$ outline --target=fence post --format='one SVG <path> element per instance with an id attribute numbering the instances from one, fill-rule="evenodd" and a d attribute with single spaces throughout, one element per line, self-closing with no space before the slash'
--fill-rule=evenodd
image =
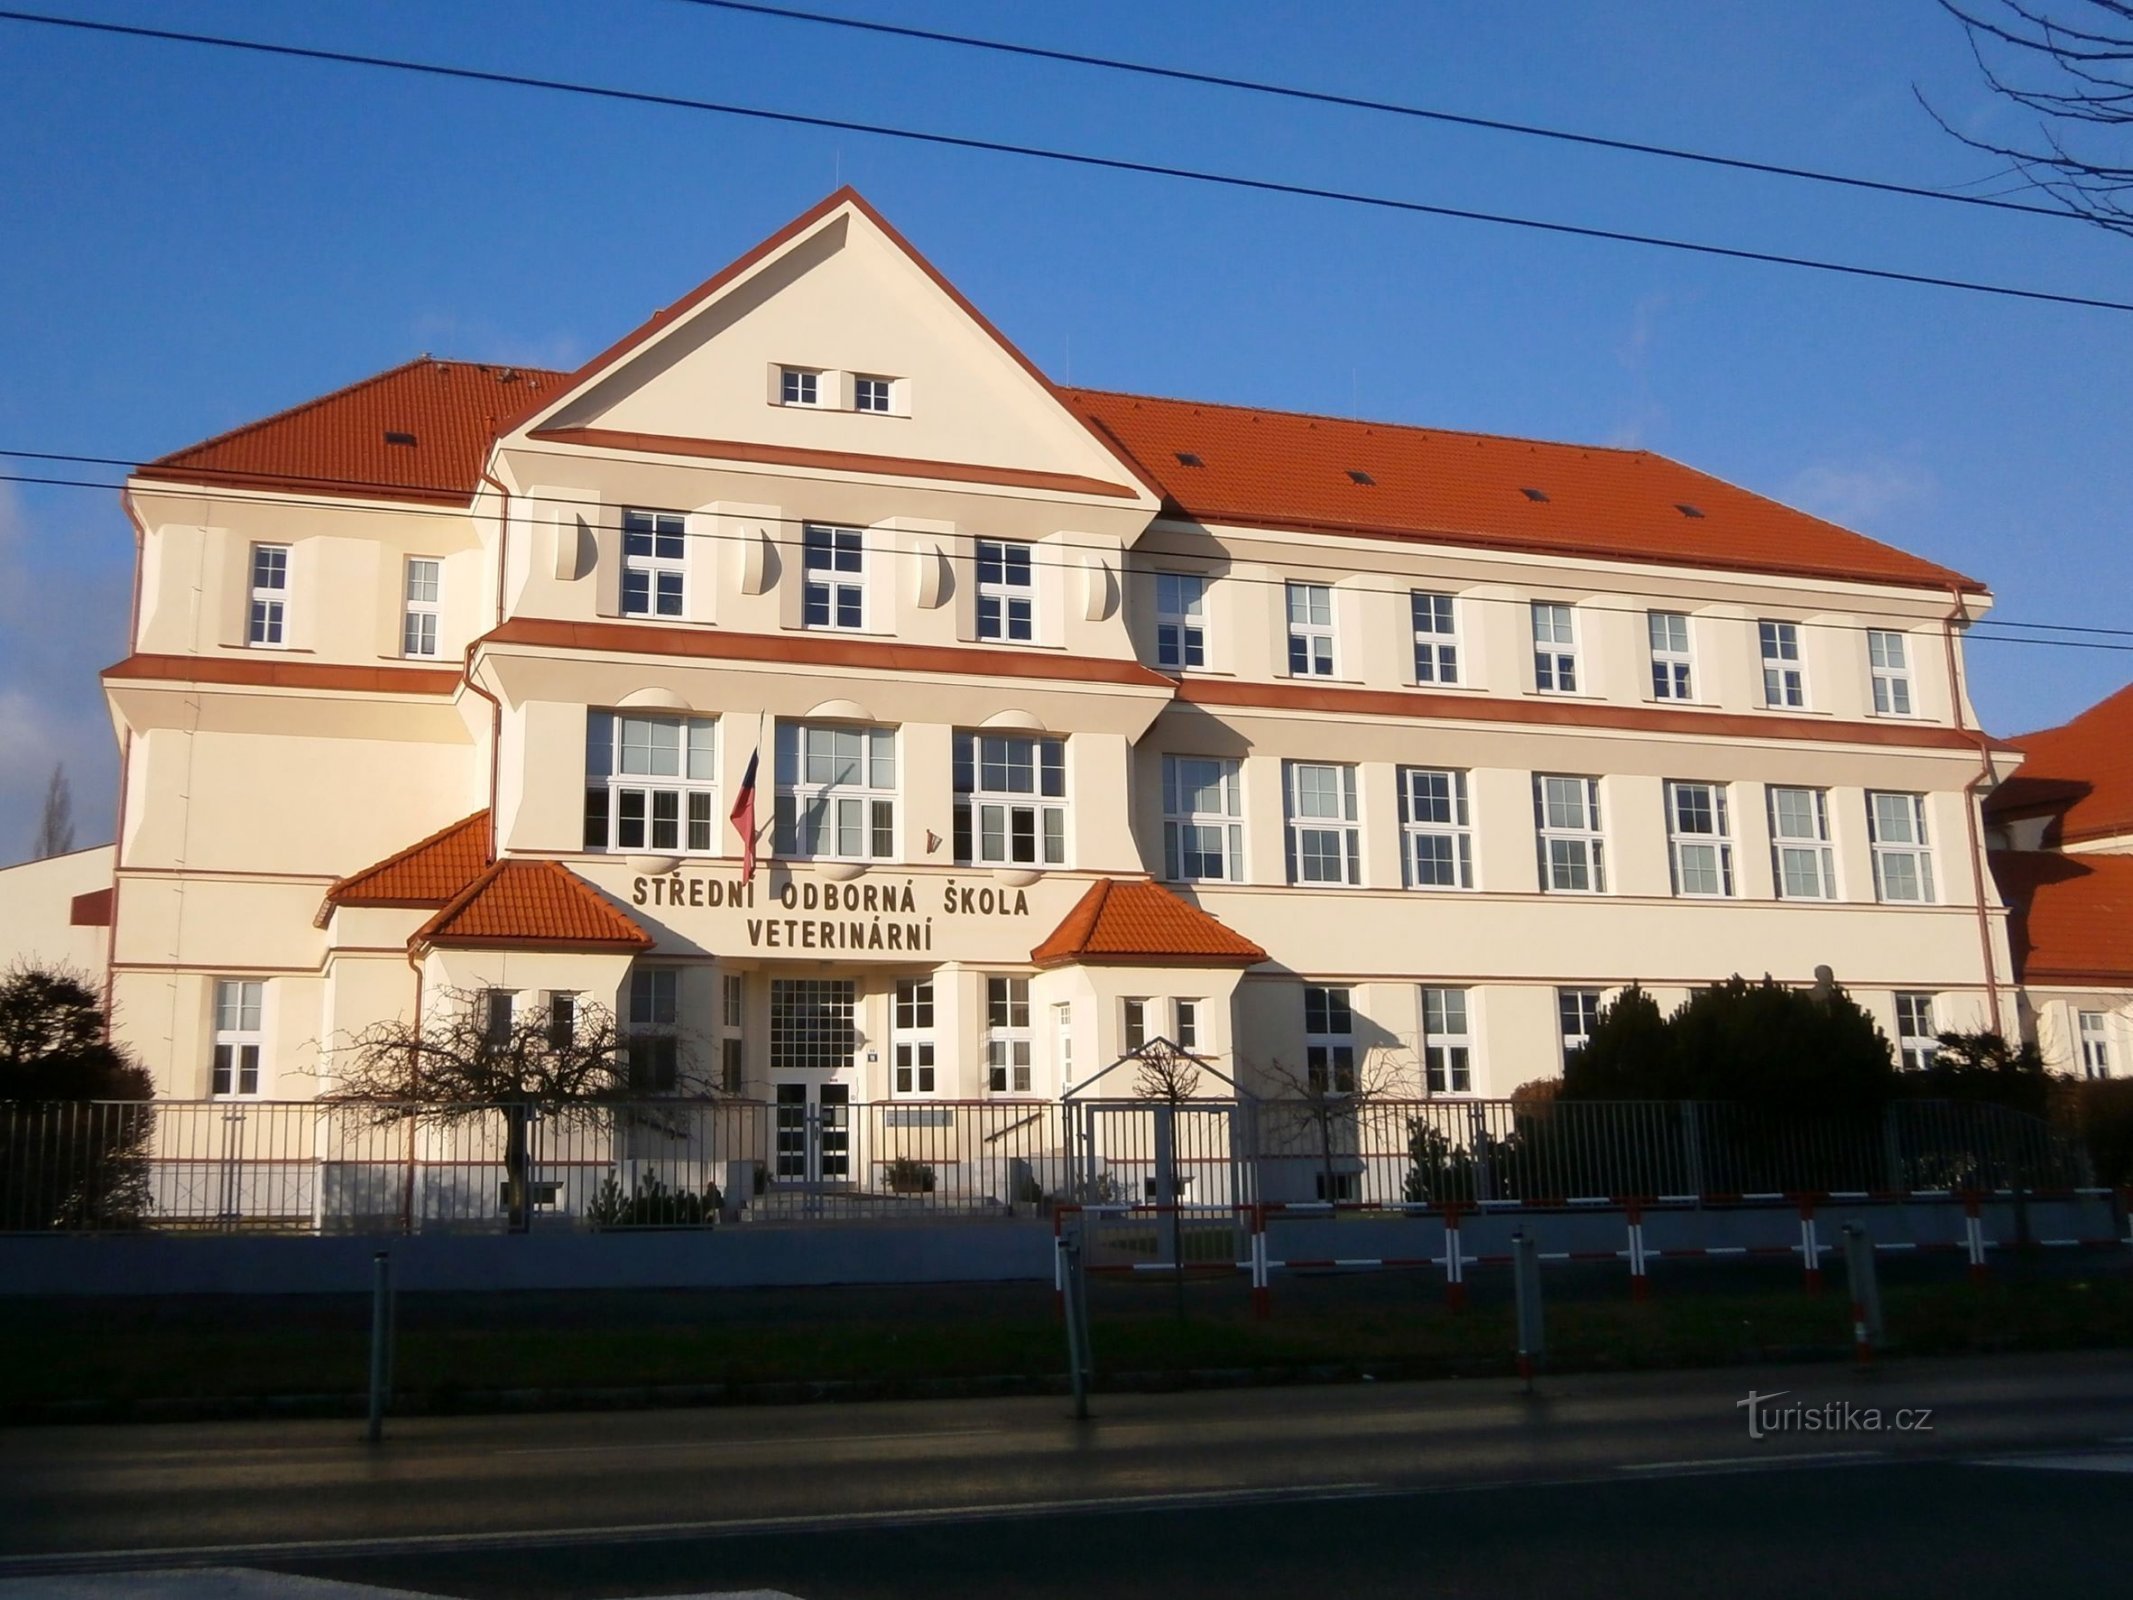
<path id="1" fill-rule="evenodd" d="M 1511 1236 L 1516 1304 L 1518 1370 L 1527 1393 L 1531 1393 L 1535 1368 L 1544 1356 L 1544 1324 L 1537 1240 L 1522 1226 Z"/>
<path id="2" fill-rule="evenodd" d="M 1873 1241 L 1858 1223 L 1845 1223 L 1843 1228 L 1856 1362 L 1862 1370 L 1871 1366 L 1875 1350 L 1884 1341 L 1884 1330 L 1878 1286 L 1877 1266 Z"/>
<path id="3" fill-rule="evenodd" d="M 1700 1199 L 1706 1192 L 1700 1121 L 1700 1102 L 1682 1101 L 1679 1108 L 1687 1177 L 1689 1181 L 1689 1192 Z"/>
<path id="4" fill-rule="evenodd" d="M 1460 1232 L 1460 1212 L 1457 1204 L 1447 1202 L 1444 1207 L 1445 1268 L 1446 1274 L 1446 1301 L 1448 1309 L 1455 1311 L 1463 1310 L 1467 1303 L 1467 1292 L 1463 1274 L 1463 1253 Z"/>
<path id="5" fill-rule="evenodd" d="M 1882 1120 L 1883 1132 L 1884 1159 L 1886 1166 L 1886 1190 L 1891 1193 L 1903 1193 L 1908 1191 L 1899 1122 L 1899 1103 L 1893 1102 L 1884 1108 Z"/>
<path id="6" fill-rule="evenodd" d="M 1968 1275 L 1972 1283 L 1984 1283 L 1988 1276 L 1981 1212 L 1981 1196 L 1974 1187 L 1965 1190 L 1962 1196 L 1965 1214 L 1965 1242 L 1968 1264 Z"/>
<path id="7" fill-rule="evenodd" d="M 1270 1301 L 1269 1266 L 1266 1232 L 1266 1205 L 1255 1202 L 1247 1208 L 1250 1228 L 1250 1258 L 1253 1302 L 1256 1317 L 1263 1320 L 1271 1315 Z"/>
<path id="8" fill-rule="evenodd" d="M 1088 1418 L 1088 1386 L 1093 1366 L 1090 1356 L 1087 1317 L 1087 1286 L 1082 1231 L 1087 1216 L 1084 1212 L 1077 1217 L 1076 1226 L 1059 1234 L 1060 1274 L 1065 1288 L 1067 1345 L 1070 1370 L 1069 1376 L 1076 1420 Z"/>
<path id="9" fill-rule="evenodd" d="M 1627 1202 L 1625 1210 L 1628 1239 L 1628 1255 L 1631 1277 L 1632 1300 L 1640 1302 L 1649 1298 L 1649 1284 L 1641 1208 L 1636 1201 Z"/>
<path id="10" fill-rule="evenodd" d="M 374 1445 L 381 1442 L 391 1371 L 391 1349 L 393 1328 L 389 1253 L 381 1250 L 373 1254 L 373 1295 L 368 1396 L 368 1442 Z"/>
<path id="11" fill-rule="evenodd" d="M 1176 1169 L 1176 1108 L 1168 1103 L 1157 1103 L 1153 1109 L 1153 1149 L 1155 1172 L 1155 1196 L 1160 1244 L 1159 1250 L 1167 1250 L 1170 1262 L 1182 1272 L 1183 1260 Z"/>
<path id="12" fill-rule="evenodd" d="M 1823 1289 L 1823 1277 L 1820 1265 L 1820 1248 L 1815 1213 L 1815 1202 L 1811 1197 L 1800 1200 L 1801 1240 L 1805 1291 L 1811 1296 L 1819 1296 Z"/>

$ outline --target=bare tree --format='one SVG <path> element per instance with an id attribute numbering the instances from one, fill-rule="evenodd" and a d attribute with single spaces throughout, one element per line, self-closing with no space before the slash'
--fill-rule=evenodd
<path id="1" fill-rule="evenodd" d="M 72 811 L 71 789 L 63 763 L 57 763 L 49 779 L 33 850 L 33 859 L 42 859 L 70 853 L 73 849 L 75 835 Z"/>
<path id="2" fill-rule="evenodd" d="M 1962 131 L 1918 92 L 1920 102 L 1946 132 L 1972 148 L 2005 160 L 2012 172 L 2074 214 L 2115 232 L 2133 235 L 2133 0 L 1938 0 L 1964 28 L 1980 73 L 1992 90 L 2034 117 L 2035 129 L 2006 143 Z"/>
<path id="3" fill-rule="evenodd" d="M 1327 1061 L 1313 1061 L 1300 1069 L 1275 1057 L 1248 1072 L 1273 1089 L 1259 1107 L 1262 1118 L 1288 1119 L 1293 1127 L 1309 1136 L 1320 1165 L 1320 1199 L 1340 1199 L 1338 1156 L 1357 1153 L 1362 1123 L 1372 1102 L 1417 1094 L 1418 1077 L 1411 1053 L 1387 1044 L 1367 1047 L 1359 1058 L 1344 1056 Z"/>
<path id="4" fill-rule="evenodd" d="M 1166 1039 L 1157 1038 L 1133 1053 L 1136 1060 L 1134 1093 L 1137 1098 L 1165 1103 L 1173 1107 L 1196 1098 L 1202 1081 L 1201 1058 L 1184 1051 Z"/>
<path id="5" fill-rule="evenodd" d="M 657 1099 L 709 1099 L 711 1085 L 696 1074 L 681 1040 L 671 1033 L 625 1033 L 609 1010 L 578 998 L 567 1008 L 540 1015 L 514 1006 L 505 991 L 443 990 L 419 1021 L 396 1019 L 374 1023 L 327 1053 L 335 1085 L 319 1098 L 327 1104 L 366 1108 L 376 1123 L 444 1126 L 501 1115 L 505 1125 L 506 1209 L 513 1232 L 526 1229 L 530 1213 L 530 1125 L 537 1116 L 588 1122 L 620 1111 L 656 1126 L 662 1121 Z"/>

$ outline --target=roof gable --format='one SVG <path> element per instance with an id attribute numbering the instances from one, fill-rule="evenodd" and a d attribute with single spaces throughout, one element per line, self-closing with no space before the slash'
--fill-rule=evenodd
<path id="1" fill-rule="evenodd" d="M 2133 684 L 2129 684 L 2063 725 L 2023 736 L 2013 742 L 2025 753 L 2019 774 L 1990 795 L 1987 810 L 1996 819 L 2057 814 L 2046 842 L 2075 844 L 2133 834 Z"/>
<path id="2" fill-rule="evenodd" d="M 633 919 L 556 861 L 505 859 L 489 867 L 420 928 L 410 940 L 410 948 L 449 946 L 482 948 L 521 947 L 640 950 L 650 947 L 654 940 Z"/>
<path id="3" fill-rule="evenodd" d="M 485 809 L 468 816 L 354 874 L 339 879 L 327 891 L 316 920 L 322 928 L 337 906 L 396 907 L 440 907 L 466 889 L 489 865 L 489 813 Z"/>
<path id="4" fill-rule="evenodd" d="M 1994 853 L 1989 859 L 1993 876 L 2010 910 L 2010 940 L 2019 984 L 2133 989 L 2133 856 L 2094 854 L 2071 856 L 2050 852 Z"/>
<path id="5" fill-rule="evenodd" d="M 1245 967 L 1268 960 L 1265 950 L 1153 881 L 1106 879 L 1095 881 L 1053 932 L 1030 953 L 1037 966 L 1165 964 Z"/>

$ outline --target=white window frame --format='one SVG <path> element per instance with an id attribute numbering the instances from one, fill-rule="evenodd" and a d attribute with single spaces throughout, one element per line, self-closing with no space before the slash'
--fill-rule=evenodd
<path id="1" fill-rule="evenodd" d="M 1051 1008 L 1056 1062 L 1061 1090 L 1072 1087 L 1074 1080 L 1073 1015 L 1071 1002 L 1054 1002 Z"/>
<path id="2" fill-rule="evenodd" d="M 853 409 L 857 412 L 878 415 L 894 414 L 894 379 L 868 374 L 854 375 Z"/>
<path id="3" fill-rule="evenodd" d="M 1421 987 L 1424 1085 L 1429 1097 L 1473 1095 L 1473 1045 L 1470 992 L 1466 987 Z"/>
<path id="4" fill-rule="evenodd" d="M 265 1083 L 264 1059 L 265 981 L 239 978 L 218 979 L 214 982 L 209 1087 L 210 1099 L 259 1099 Z"/>
<path id="5" fill-rule="evenodd" d="M 868 564 L 863 531 L 855 527 L 809 523 L 802 528 L 802 626 L 812 630 L 859 632 L 866 631 Z"/>
<path id="6" fill-rule="evenodd" d="M 1164 670 L 1182 672 L 1206 668 L 1206 604 L 1209 581 L 1203 574 L 1175 572 L 1154 573 L 1156 593 L 1156 664 Z"/>
<path id="7" fill-rule="evenodd" d="M 1285 600 L 1288 623 L 1288 647 L 1289 675 L 1296 677 L 1337 677 L 1337 658 L 1335 646 L 1334 593 L 1332 585 L 1292 581 L 1285 584 Z"/>
<path id="8" fill-rule="evenodd" d="M 582 1015 L 582 998 L 576 991 L 549 991 L 547 998 L 547 1033 L 550 1046 L 557 1049 L 567 1049 L 576 1038 Z"/>
<path id="9" fill-rule="evenodd" d="M 1415 590 L 1410 591 L 1410 614 L 1413 633 L 1415 682 L 1422 684 L 1458 686 L 1461 682 L 1457 597 L 1447 592 Z"/>
<path id="10" fill-rule="evenodd" d="M 1932 1065 L 1938 1049 L 1934 1010 L 1934 996 L 1929 992 L 1899 991 L 1894 994 L 1899 1065 L 1906 1070 L 1922 1070 Z"/>
<path id="11" fill-rule="evenodd" d="M 292 551 L 288 544 L 254 543 L 250 546 L 248 577 L 248 618 L 246 639 L 248 646 L 256 648 L 287 648 L 288 567 Z"/>
<path id="12" fill-rule="evenodd" d="M 1035 643 L 1036 600 L 1035 549 L 1028 542 L 983 538 L 976 540 L 976 638 L 986 642 Z"/>
<path id="13" fill-rule="evenodd" d="M 820 409 L 825 403 L 822 396 L 828 374 L 820 369 L 784 365 L 780 367 L 779 404 L 786 406 Z"/>
<path id="14" fill-rule="evenodd" d="M 723 1093 L 741 1095 L 745 1086 L 745 979 L 744 974 L 729 972 L 721 975 L 720 1084 Z"/>
<path id="15" fill-rule="evenodd" d="M 484 1046 L 491 1050 L 504 1050 L 510 1047 L 517 1025 L 517 992 L 497 986 L 480 990 L 481 1017 Z"/>
<path id="16" fill-rule="evenodd" d="M 1468 799 L 1468 776 L 1465 770 L 1402 766 L 1398 770 L 1402 839 L 1403 881 L 1406 887 L 1427 890 L 1474 888 L 1472 832 Z M 1440 840 L 1445 844 L 1454 881 L 1440 882 L 1435 873 L 1440 858 L 1435 846 Z M 1431 870 L 1424 872 L 1425 847 Z"/>
<path id="17" fill-rule="evenodd" d="M 1355 1094 L 1358 1082 L 1352 988 L 1341 985 L 1305 985 L 1304 996 L 1306 1081 L 1312 1094 Z"/>
<path id="18" fill-rule="evenodd" d="M 1808 704 L 1805 685 L 1804 660 L 1799 623 L 1772 619 L 1760 619 L 1757 624 L 1763 683 L 1763 700 L 1766 707 L 1778 709 L 1805 709 Z"/>
<path id="19" fill-rule="evenodd" d="M 1149 1042 L 1148 1018 L 1151 1001 L 1149 997 L 1129 996 L 1121 1000 L 1121 1026 L 1122 1054 L 1140 1050 Z"/>
<path id="20" fill-rule="evenodd" d="M 1877 902 L 1893 904 L 1936 904 L 1932 851 L 1923 794 L 1868 790 L 1865 796 Z M 1897 886 L 1915 889 L 1913 893 L 1892 893 L 1892 879 Z"/>
<path id="21" fill-rule="evenodd" d="M 1577 694 L 1579 665 L 1574 605 L 1562 602 L 1532 601 L 1530 611 L 1536 693 Z"/>
<path id="22" fill-rule="evenodd" d="M 1047 868 L 1067 866 L 1069 830 L 1065 739 L 1057 736 L 960 731 L 954 734 L 954 859 L 958 865 Z"/>
<path id="23" fill-rule="evenodd" d="M 716 719 L 589 708 L 587 715 L 586 776 L 583 846 L 587 851 L 663 855 L 716 855 L 725 851 L 717 785 L 718 725 Z"/>
<path id="24" fill-rule="evenodd" d="M 1172 1000 L 1172 1017 L 1171 1042 L 1184 1052 L 1199 1052 L 1202 1048 L 1201 1029 L 1204 1001 L 1196 997 L 1177 997 Z"/>
<path id="25" fill-rule="evenodd" d="M 1164 755 L 1163 774 L 1165 877 L 1171 881 L 1245 882 L 1242 766 L 1237 759 Z M 1220 811 L 1202 811 L 1195 806 L 1213 788 Z M 1185 871 L 1189 861 L 1203 869 L 1213 859 L 1220 871 Z M 1207 836 L 1214 835 L 1215 851 L 1206 849 Z"/>
<path id="26" fill-rule="evenodd" d="M 679 619 L 686 616 L 686 522 L 682 513 L 626 506 L 621 513 L 623 544 L 620 609 L 623 616 Z"/>
<path id="27" fill-rule="evenodd" d="M 1673 893 L 1683 898 L 1730 898 L 1736 893 L 1727 785 L 1713 782 L 1668 780 L 1664 789 Z"/>
<path id="28" fill-rule="evenodd" d="M 984 1045 L 988 1093 L 1023 1097 L 1033 1093 L 1033 1040 L 1030 1019 L 1029 978 L 1022 976 L 991 974 L 985 976 L 984 997 L 985 1010 Z"/>
<path id="29" fill-rule="evenodd" d="M 1589 776 L 1535 773 L 1533 783 L 1539 881 L 1543 893 L 1604 894 L 1606 890 L 1604 825 L 1599 802 L 1599 779 Z M 1578 821 L 1566 821 L 1567 807 L 1574 800 Z M 1584 884 L 1573 881 L 1582 872 Z"/>
<path id="30" fill-rule="evenodd" d="M 896 979 L 892 1001 L 891 1060 L 890 1092 L 894 1099 L 929 1098 L 938 1096 L 940 1080 L 937 1037 L 937 998 L 934 974 Z"/>
<path id="31" fill-rule="evenodd" d="M 631 967 L 626 1008 L 627 1067 L 631 1092 L 656 1095 L 675 1093 L 682 1087 L 680 1068 L 681 996 L 680 969 L 672 966 L 640 964 Z"/>
<path id="32" fill-rule="evenodd" d="M 1652 610 L 1647 613 L 1647 630 L 1650 652 L 1653 695 L 1656 700 L 1690 702 L 1694 700 L 1694 674 L 1690 617 L 1685 613 Z"/>
<path id="33" fill-rule="evenodd" d="M 1906 634 L 1891 630 L 1867 630 L 1867 639 L 1872 709 L 1876 716 L 1910 717 L 1915 714 Z"/>
<path id="34" fill-rule="evenodd" d="M 1566 1066 L 1571 1056 L 1589 1042 L 1605 997 L 1603 989 L 1573 986 L 1558 988 L 1556 992 L 1559 1035 L 1562 1061 Z"/>
<path id="35" fill-rule="evenodd" d="M 1781 899 L 1837 900 L 1838 896 L 1826 789 L 1792 785 L 1767 785 L 1766 804 L 1771 832 L 1773 881 L 1776 896 Z M 1804 795 L 1810 803 L 1809 833 L 1788 830 L 1780 805 L 1780 795 Z M 1809 892 L 1788 887 L 1788 862 L 1812 868 L 1816 890 Z"/>
<path id="36" fill-rule="evenodd" d="M 442 559 L 433 557 L 408 556 L 404 564 L 402 642 L 402 656 L 412 659 L 434 659 L 440 654 Z"/>
<path id="37" fill-rule="evenodd" d="M 2076 1034 L 2084 1078 L 2097 1080 L 2110 1079 L 2113 1075 L 2108 1027 L 2109 1013 L 2095 1010 L 2077 1010 L 2075 1014 Z"/>
<path id="38" fill-rule="evenodd" d="M 775 729 L 774 851 L 778 856 L 793 859 L 872 861 L 895 859 L 900 798 L 896 728 L 871 724 L 780 722 Z M 853 749 L 839 748 L 856 737 Z"/>
<path id="39" fill-rule="evenodd" d="M 1362 881 L 1361 850 L 1356 768 L 1353 764 L 1285 760 L 1283 764 L 1289 883 L 1316 887 L 1360 885 Z"/>

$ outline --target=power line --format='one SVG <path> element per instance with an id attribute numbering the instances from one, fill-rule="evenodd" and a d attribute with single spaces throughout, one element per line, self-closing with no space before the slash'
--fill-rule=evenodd
<path id="1" fill-rule="evenodd" d="M 1597 227 L 1219 172 L 674 95 L 359 53 L 0 9 L 0 20 L 114 36 L 226 49 L 275 57 L 316 61 L 699 112 L 947 148 L 1015 156 L 1066 165 L 1177 180 L 1242 191 L 1331 202 L 1399 213 L 1489 224 L 1560 236 L 1678 251 L 1703 256 L 2030 301 L 2130 313 L 2133 302 L 2027 288 Z"/>
<path id="2" fill-rule="evenodd" d="M 1580 132 L 1234 76 L 851 17 L 736 0 L 678 0 L 702 8 L 819 25 L 1019 57 L 1042 60 L 1406 118 L 1855 189 L 2079 222 L 2089 219 L 2063 208 L 2000 199 Z"/>

